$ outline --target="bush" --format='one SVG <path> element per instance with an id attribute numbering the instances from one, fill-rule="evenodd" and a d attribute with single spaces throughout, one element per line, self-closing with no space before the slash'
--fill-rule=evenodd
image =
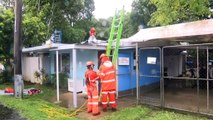
<path id="1" fill-rule="evenodd" d="M 59 73 L 59 87 L 62 88 L 68 88 L 68 84 L 67 86 L 68 82 L 68 75 L 65 73 Z M 56 74 L 51 74 L 51 81 L 50 82 L 52 86 L 53 84 L 53 87 L 56 87 Z"/>
<path id="2" fill-rule="evenodd" d="M 12 81 L 12 73 L 6 70 L 4 70 L 4 71 L 0 73 L 0 83 L 3 83 Z"/>
<path id="3" fill-rule="evenodd" d="M 43 83 L 46 84 L 49 78 L 48 73 L 47 75 L 44 69 L 39 70 L 41 71 L 36 71 L 34 72 L 34 76 L 37 80 L 38 81 L 39 79 L 42 85 Z"/>

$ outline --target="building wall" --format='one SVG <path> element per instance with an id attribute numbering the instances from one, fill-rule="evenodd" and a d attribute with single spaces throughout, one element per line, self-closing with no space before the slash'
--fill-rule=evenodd
<path id="1" fill-rule="evenodd" d="M 119 92 L 129 90 L 136 88 L 136 69 L 134 61 L 135 61 L 135 53 L 134 55 L 135 50 L 133 49 L 121 49 L 120 51 L 119 49 L 118 62 L 118 73 L 117 71 L 118 79 L 118 90 Z M 129 60 L 125 63 L 125 59 Z"/>
<path id="2" fill-rule="evenodd" d="M 46 74 L 50 74 L 51 69 L 50 68 L 50 55 L 44 55 L 42 58 L 42 63 L 41 67 L 44 69 Z"/>
<path id="3" fill-rule="evenodd" d="M 76 55 L 77 62 L 76 65 L 77 70 L 76 77 L 77 77 L 76 81 L 77 86 L 76 89 L 77 87 L 77 92 L 83 91 L 84 92 L 86 91 L 85 84 L 85 73 L 87 69 L 86 66 L 86 62 L 89 61 L 93 61 L 95 65 L 95 69 L 93 70 L 97 71 L 98 61 L 98 50 L 89 50 L 81 49 L 77 49 L 76 52 L 77 57 Z M 72 80 L 73 76 L 73 61 L 72 50 L 70 53 L 70 75 L 68 81 L 68 91 L 73 91 L 73 78 Z"/>
<path id="4" fill-rule="evenodd" d="M 154 83 L 159 83 L 160 81 L 160 63 L 161 65 L 160 60 L 160 53 L 159 49 L 142 49 L 140 50 L 139 61 L 140 59 L 139 64 L 139 71 L 140 75 L 139 80 L 140 86 L 144 86 L 153 84 Z M 155 62 L 151 63 L 148 59 L 151 58 L 156 58 Z"/>
<path id="5" fill-rule="evenodd" d="M 55 52 L 50 52 L 50 74 L 54 74 L 55 72 L 54 67 L 55 69 Z"/>
<path id="6" fill-rule="evenodd" d="M 40 64 L 39 59 L 41 58 L 37 57 L 28 57 L 24 56 L 22 59 L 22 74 L 25 81 L 29 81 L 33 83 L 40 83 L 41 81 L 36 79 L 34 75 L 35 72 L 38 71 L 39 71 L 39 65 L 40 67 L 39 62 Z"/>
<path id="7" fill-rule="evenodd" d="M 84 50 L 80 49 L 82 50 L 77 50 L 77 69 L 78 73 L 77 75 L 77 79 L 81 80 L 84 79 L 84 74 L 87 69 L 86 66 L 86 62 L 89 61 L 93 61 L 95 65 L 95 69 L 93 70 L 97 71 L 98 61 L 98 51 L 96 50 Z"/>

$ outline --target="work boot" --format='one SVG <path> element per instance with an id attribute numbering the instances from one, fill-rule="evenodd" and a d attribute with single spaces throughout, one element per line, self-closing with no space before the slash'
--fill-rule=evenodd
<path id="1" fill-rule="evenodd" d="M 98 102 L 98 105 L 101 106 L 102 106 L 102 102 Z"/>
<path id="2" fill-rule="evenodd" d="M 103 108 L 103 112 L 107 112 L 107 108 Z"/>
<path id="3" fill-rule="evenodd" d="M 100 112 L 96 113 L 94 113 L 93 116 L 96 116 L 100 114 Z"/>
<path id="4" fill-rule="evenodd" d="M 114 112 L 118 110 L 115 108 L 110 109 Z"/>

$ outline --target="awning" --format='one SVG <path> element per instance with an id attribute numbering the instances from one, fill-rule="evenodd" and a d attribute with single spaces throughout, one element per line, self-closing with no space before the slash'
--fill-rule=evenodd
<path id="1" fill-rule="evenodd" d="M 213 19 L 207 19 L 209 20 L 204 20 L 192 22 L 177 24 L 159 27 L 149 28 L 145 29 L 141 29 L 139 32 L 134 35 L 130 37 L 123 41 L 134 43 L 139 43 L 139 46 L 145 47 L 148 46 L 158 46 L 173 45 L 178 44 L 181 42 L 186 42 L 194 44 L 195 43 L 204 43 L 211 42 L 213 39 Z"/>
<path id="2" fill-rule="evenodd" d="M 23 53 L 34 52 L 46 52 L 52 49 L 54 49 L 58 48 L 58 45 L 56 44 L 44 44 L 46 45 L 32 47 L 27 48 L 23 48 L 22 51 Z"/>
<path id="3" fill-rule="evenodd" d="M 106 48 L 105 46 L 93 45 L 89 45 L 73 44 L 65 44 L 57 43 L 53 43 L 51 44 L 47 44 L 40 46 L 25 48 L 22 49 L 23 54 L 24 53 L 33 52 L 46 52 L 60 50 L 58 51 L 62 50 L 77 49 L 85 49 L 90 50 L 88 49 L 99 50 L 105 50 Z"/>

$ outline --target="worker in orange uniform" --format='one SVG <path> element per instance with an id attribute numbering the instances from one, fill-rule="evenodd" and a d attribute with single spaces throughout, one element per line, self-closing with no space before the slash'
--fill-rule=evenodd
<path id="1" fill-rule="evenodd" d="M 88 61 L 86 64 L 87 70 L 85 73 L 86 84 L 87 88 L 88 101 L 87 106 L 87 112 L 90 113 L 91 111 L 94 116 L 96 115 L 99 115 L 100 113 L 98 106 L 98 92 L 97 88 L 96 81 L 100 79 L 99 78 L 96 72 L 93 70 L 95 65 L 94 64 L 92 61 Z"/>
<path id="2" fill-rule="evenodd" d="M 109 103 L 112 108 L 113 111 L 116 111 L 117 109 L 117 105 L 115 100 L 116 94 L 116 73 L 115 68 L 110 60 L 105 54 L 101 54 L 100 56 L 101 64 L 99 69 L 99 73 L 98 74 L 101 80 L 101 84 L 102 98 L 102 108 L 104 112 L 107 111 L 108 101 L 107 101 L 109 98 Z"/>
<path id="3" fill-rule="evenodd" d="M 96 29 L 93 27 L 92 27 L 89 32 L 90 36 L 95 36 L 96 34 Z"/>

